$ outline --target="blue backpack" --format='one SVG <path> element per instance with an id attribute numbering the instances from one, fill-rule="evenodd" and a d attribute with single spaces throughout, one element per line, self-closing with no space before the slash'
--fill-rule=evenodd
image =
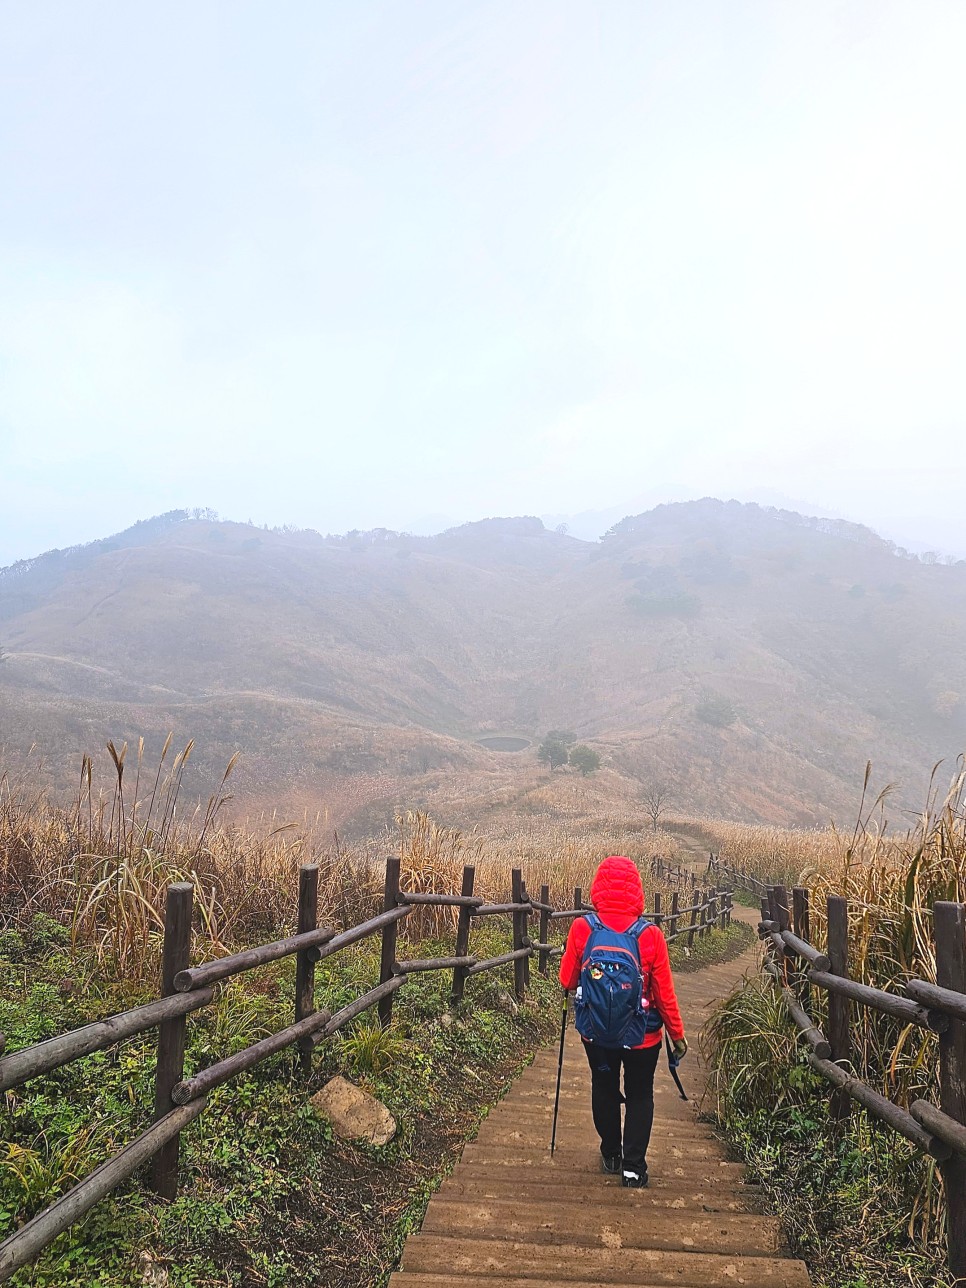
<path id="1" fill-rule="evenodd" d="M 585 947 L 575 1002 L 575 1025 L 582 1037 L 610 1049 L 638 1047 L 643 1043 L 645 1035 L 660 1028 L 662 1020 L 657 1008 L 651 1004 L 647 996 L 649 981 L 643 979 L 638 940 L 643 930 L 653 923 L 641 916 L 624 933 L 607 928 L 596 913 L 586 915 L 591 932 Z"/>

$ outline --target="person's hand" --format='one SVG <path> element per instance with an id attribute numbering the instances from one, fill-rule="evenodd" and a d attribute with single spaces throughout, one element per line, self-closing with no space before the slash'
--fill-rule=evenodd
<path id="1" fill-rule="evenodd" d="M 689 1047 L 686 1038 L 682 1038 L 677 1040 L 672 1044 L 672 1048 L 675 1059 L 679 1061 L 687 1054 Z"/>

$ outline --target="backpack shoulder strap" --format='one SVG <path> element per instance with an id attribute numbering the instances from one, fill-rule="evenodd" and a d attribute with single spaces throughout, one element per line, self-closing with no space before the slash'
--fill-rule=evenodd
<path id="1" fill-rule="evenodd" d="M 644 930 L 655 924 L 644 916 L 640 916 L 624 933 L 632 938 L 638 958 L 638 964 L 642 974 L 644 969 L 644 962 L 641 955 L 639 939 Z"/>
<path id="2" fill-rule="evenodd" d="M 583 919 L 588 923 L 591 933 L 604 928 L 603 924 L 599 916 L 596 912 L 591 911 L 583 915 Z"/>

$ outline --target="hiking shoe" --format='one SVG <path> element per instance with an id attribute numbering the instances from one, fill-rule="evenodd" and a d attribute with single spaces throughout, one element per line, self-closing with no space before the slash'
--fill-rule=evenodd
<path id="1" fill-rule="evenodd" d="M 602 1171 L 606 1174 L 615 1175 L 620 1174 L 621 1170 L 622 1160 L 620 1155 L 610 1156 L 602 1154 L 601 1159 Z"/>
<path id="2" fill-rule="evenodd" d="M 648 1186 L 648 1176 L 646 1171 L 641 1174 L 624 1170 L 622 1174 L 622 1187 L 627 1188 L 643 1188 Z"/>

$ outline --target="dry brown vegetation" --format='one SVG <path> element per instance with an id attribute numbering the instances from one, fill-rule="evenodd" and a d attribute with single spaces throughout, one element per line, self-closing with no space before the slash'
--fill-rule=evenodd
<path id="1" fill-rule="evenodd" d="M 912 976 L 936 981 L 932 907 L 938 899 L 966 900 L 966 771 L 959 772 L 946 790 L 932 790 L 922 815 L 911 830 L 891 834 L 887 821 L 887 798 L 877 798 L 861 816 L 851 835 L 830 830 L 796 833 L 718 824 L 702 824 L 704 834 L 733 866 L 762 878 L 804 885 L 810 887 L 812 939 L 821 946 L 826 942 L 825 897 L 834 893 L 849 899 L 849 970 L 853 978 L 901 994 L 903 982 Z M 935 1099 L 939 1051 L 934 1033 L 903 1023 L 866 1008 L 856 1007 L 853 1020 L 853 1063 L 862 1078 L 906 1108 L 916 1098 Z M 936 1171 L 927 1166 L 909 1223 L 927 1241 L 938 1234 L 943 1213 Z"/>
<path id="2" fill-rule="evenodd" d="M 310 861 L 320 866 L 320 916 L 343 927 L 359 923 L 380 909 L 385 855 L 399 854 L 405 890 L 458 893 L 464 864 L 476 866 L 476 892 L 500 902 L 509 897 L 512 869 L 520 866 L 532 894 L 548 882 L 556 907 L 570 907 L 575 886 L 588 893 L 595 869 L 606 853 L 622 852 L 645 866 L 658 852 L 668 858 L 675 844 L 667 834 L 629 828 L 618 819 L 592 828 L 587 818 L 553 818 L 550 813 L 530 814 L 514 830 L 507 819 L 488 831 L 443 827 L 423 811 L 402 811 L 378 839 L 347 845 L 317 819 L 296 824 L 266 817 L 245 828 L 221 816 L 228 801 L 232 762 L 204 806 L 180 814 L 180 797 L 191 744 L 172 756 L 170 738 L 158 763 L 148 768 L 142 742 L 134 752 L 109 745 L 106 766 L 84 756 L 78 790 L 70 802 L 57 802 L 27 775 L 0 774 L 0 927 L 25 923 L 40 912 L 70 927 L 75 948 L 92 949 L 97 966 L 140 987 L 157 977 L 166 885 L 188 879 L 196 886 L 196 956 L 207 957 L 293 930 L 299 865 Z M 408 919 L 405 934 L 412 939 L 448 933 L 454 921 L 453 909 L 419 908 Z M 96 789 L 106 767 L 109 786 Z"/>

